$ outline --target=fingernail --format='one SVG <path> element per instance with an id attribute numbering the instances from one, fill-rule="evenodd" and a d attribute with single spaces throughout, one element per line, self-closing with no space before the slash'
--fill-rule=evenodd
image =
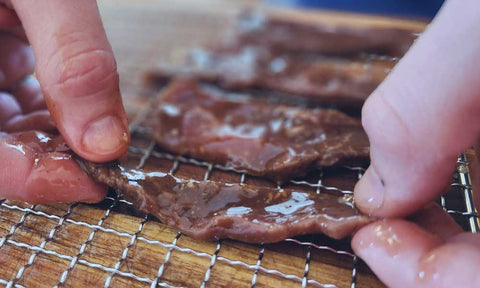
<path id="1" fill-rule="evenodd" d="M 383 204 L 385 193 L 385 184 L 383 180 L 379 177 L 375 170 L 371 167 L 369 167 L 364 175 L 355 186 L 355 192 L 354 196 L 355 200 L 355 204 L 363 211 L 371 214 L 374 211 L 382 206 Z"/>
<path id="2" fill-rule="evenodd" d="M 124 149 L 125 145 L 128 141 L 128 134 L 122 122 L 118 117 L 109 115 L 94 122 L 89 125 L 83 137 L 83 145 L 85 149 L 94 154 L 101 155 L 113 154 L 119 150 Z"/>

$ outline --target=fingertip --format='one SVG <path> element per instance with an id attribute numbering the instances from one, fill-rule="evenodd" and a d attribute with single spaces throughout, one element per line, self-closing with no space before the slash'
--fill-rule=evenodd
<path id="1" fill-rule="evenodd" d="M 103 184 L 92 182 L 88 190 L 88 193 L 85 193 L 78 198 L 79 203 L 80 202 L 89 203 L 91 204 L 98 203 L 104 200 L 108 192 L 108 186 L 107 186 Z"/>
<path id="2" fill-rule="evenodd" d="M 49 88 L 44 88 L 47 104 L 58 129 L 64 137 L 66 142 L 74 152 L 86 159 L 95 162 L 105 162 L 118 158 L 127 151 L 130 139 L 128 128 L 128 122 L 119 90 L 118 75 L 116 71 L 116 67 L 113 62 L 109 62 L 111 67 L 105 67 L 101 64 L 93 72 L 83 71 L 74 79 L 67 80 L 67 82 L 55 84 Z M 77 69 L 86 63 L 90 63 L 90 59 L 83 57 L 77 59 Z M 113 58 L 113 54 L 102 53 L 102 57 Z"/>
<path id="3" fill-rule="evenodd" d="M 95 203 L 101 201 L 105 196 L 107 191 L 107 187 L 95 182 L 85 174 L 71 156 L 67 154 L 56 152 L 52 152 L 42 156 L 33 167 L 29 176 L 26 182 L 26 193 L 23 200 L 33 203 L 40 204 L 48 204 L 68 202 L 80 202 Z"/>
<path id="4" fill-rule="evenodd" d="M 79 155 L 90 161 L 97 162 L 106 162 L 117 158 L 124 154 L 128 149 L 130 138 L 127 126 L 125 122 L 117 116 L 108 115 L 95 120 L 88 124 L 82 139 L 82 149 Z"/>
<path id="5" fill-rule="evenodd" d="M 371 215 L 375 215 L 375 213 L 378 209 L 382 207 L 385 195 L 385 182 L 379 176 L 375 170 L 373 166 L 370 166 L 362 177 L 355 186 L 354 191 L 354 197 L 357 208 L 364 213 Z"/>
<path id="6" fill-rule="evenodd" d="M 479 282 L 477 269 L 480 264 L 480 236 L 470 233 L 462 233 L 450 238 L 446 242 L 430 234 L 413 223 L 402 220 L 382 220 L 366 226 L 358 231 L 352 239 L 352 247 L 356 254 L 362 258 L 380 279 L 389 287 L 477 287 Z"/>
<path id="7" fill-rule="evenodd" d="M 442 177 L 442 174 L 448 175 L 448 163 L 443 164 L 442 171 L 437 171 L 436 175 L 431 174 L 431 170 L 424 171 L 416 166 L 422 166 L 424 163 L 412 162 L 410 166 L 404 163 L 399 162 L 395 163 L 395 159 L 391 159 L 384 157 L 377 157 L 372 159 L 371 165 L 354 187 L 354 198 L 356 207 L 362 212 L 369 215 L 380 217 L 405 217 L 421 209 L 434 200 L 443 192 L 444 187 L 448 185 L 449 177 Z M 379 174 L 376 167 L 384 167 Z"/>
<path id="8" fill-rule="evenodd" d="M 419 274 L 419 261 L 423 255 L 435 247 L 441 245 L 443 242 L 414 224 L 403 220 L 389 219 L 391 220 L 381 220 L 364 227 L 357 232 L 352 239 L 352 248 L 357 255 L 364 260 L 380 279 L 390 287 L 413 287 L 418 282 Z"/>
<path id="9" fill-rule="evenodd" d="M 93 203 L 101 201 L 106 195 L 107 187 L 93 181 L 80 167 L 70 154 L 59 152 L 46 152 L 63 147 L 59 139 L 53 139 L 44 133 L 31 131 L 15 134 L 8 134 L 0 132 L 0 173 L 0 197 L 28 202 L 35 204 L 51 204 L 63 202 L 75 202 L 79 201 Z"/>
<path id="10" fill-rule="evenodd" d="M 128 124 L 119 89 L 119 79 L 115 57 L 104 30 L 96 1 L 71 1 L 53 0 L 46 3 L 33 1 L 16 1 L 12 3 L 21 20 L 37 58 L 37 76 L 42 87 L 43 95 L 52 117 L 58 129 L 71 149 L 83 158 L 95 162 L 104 162 L 117 158 L 126 152 L 129 142 Z M 45 38 L 53 40 L 45 42 Z M 44 23 L 39 27 L 38 23 Z"/>
<path id="11" fill-rule="evenodd" d="M 365 246 L 371 245 L 369 244 L 373 242 L 373 237 L 372 230 L 375 226 L 377 222 L 369 224 L 356 231 L 352 238 L 351 243 L 351 247 L 356 254 L 362 259 L 366 259 L 365 255 L 366 256 L 364 252 L 369 248 Z"/>

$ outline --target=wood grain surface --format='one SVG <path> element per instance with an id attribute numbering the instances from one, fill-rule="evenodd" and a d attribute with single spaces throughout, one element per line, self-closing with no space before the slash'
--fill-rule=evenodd
<path id="1" fill-rule="evenodd" d="M 193 287 L 249 287 L 253 284 L 257 287 L 323 287 L 351 287 L 353 275 L 357 287 L 384 287 L 362 262 L 351 255 L 348 241 L 334 241 L 324 237 L 303 237 L 298 244 L 291 241 L 273 245 L 249 245 L 227 240 L 216 243 L 196 241 L 144 215 L 140 215 L 113 194 L 98 206 L 81 204 L 48 206 L 33 206 L 26 203 L 0 200 L 0 286 L 35 287 L 52 287 L 56 285 L 70 287 L 168 287 L 172 286 Z M 218 39 L 233 17 L 243 8 L 259 6 L 259 1 L 249 0 L 245 1 L 210 0 L 156 1 L 104 0 L 99 2 L 107 33 L 116 54 L 121 81 L 121 88 L 127 110 L 132 120 L 136 119 L 141 111 L 149 105 L 147 99 L 156 93 L 143 84 L 143 73 L 179 49 L 209 44 Z M 388 27 L 403 27 L 418 31 L 423 30 L 424 24 L 418 22 L 323 12 L 273 10 L 287 17 L 299 17 L 307 21 L 324 21 L 352 25 L 374 25 Z M 313 240 L 317 246 L 306 245 Z M 326 247 L 333 247 L 341 252 L 336 252 Z"/>

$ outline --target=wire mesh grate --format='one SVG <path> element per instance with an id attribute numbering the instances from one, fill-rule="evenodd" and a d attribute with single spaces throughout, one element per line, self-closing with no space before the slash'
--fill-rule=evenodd
<path id="1" fill-rule="evenodd" d="M 116 193 L 110 193 L 101 204 L 94 206 L 77 203 L 52 212 L 49 208 L 1 199 L 0 204 L 0 217 L 10 221 L 2 221 L 0 228 L 0 258 L 12 249 L 22 249 L 23 258 L 16 259 L 17 263 L 0 271 L 0 284 L 6 287 L 33 287 L 36 280 L 29 278 L 37 267 L 36 263 L 48 258 L 50 265 L 60 266 L 47 282 L 44 287 L 74 286 L 92 273 L 100 275 L 93 286 L 114 287 L 148 286 L 153 287 L 169 287 L 192 286 L 199 287 L 216 286 L 221 280 L 216 269 L 231 269 L 242 272 L 243 278 L 235 279 L 253 287 L 267 283 L 273 286 L 279 281 L 291 281 L 291 286 L 312 287 L 355 287 L 363 285 L 358 277 L 369 273 L 345 241 L 334 241 L 321 236 L 310 236 L 287 239 L 283 243 L 270 245 L 248 245 L 226 240 L 203 246 L 186 236 L 169 228 L 134 210 L 131 203 L 118 197 Z M 138 160 L 137 168 L 141 168 L 152 158 L 171 161 L 170 173 L 175 173 L 185 165 L 192 165 L 206 169 L 202 179 L 208 179 L 218 171 L 237 173 L 239 183 L 249 182 L 250 177 L 241 171 L 160 151 L 148 138 L 149 130 L 141 125 L 148 116 L 148 108 L 131 125 L 134 141 L 129 153 L 136 155 Z M 474 208 L 466 155 L 459 156 L 451 194 L 440 197 L 439 202 L 445 211 L 452 215 L 467 231 L 478 232 L 479 216 Z M 351 198 L 354 183 L 363 175 L 364 167 L 342 167 L 342 175 L 350 174 L 351 184 L 343 186 L 331 179 L 328 168 L 320 170 L 316 178 L 292 181 L 287 185 L 301 185 L 310 187 L 314 193 L 337 193 Z M 66 252 L 55 246 L 57 242 L 68 241 L 63 238 L 66 224 L 90 233 L 77 248 Z M 29 233 L 26 224 L 39 218 L 56 223 L 50 228 L 39 232 L 40 243 L 30 243 L 15 235 Z M 188 276 L 191 280 L 176 281 L 175 269 L 182 266 L 182 261 L 192 261 L 198 264 L 198 272 Z M 322 277 L 329 261 L 339 261 L 340 265 L 332 265 L 345 272 L 342 281 L 332 283 Z M 110 263 L 94 253 L 102 249 L 112 252 Z M 272 255 L 279 257 L 285 253 L 293 263 L 277 263 Z M 124 221 L 129 221 L 129 231 L 110 218 L 119 216 Z M 143 262 L 138 259 L 143 250 L 147 251 L 143 259 L 148 267 L 143 270 L 135 268 Z M 96 216 L 88 215 L 79 216 L 86 208 L 99 212 Z M 248 252 L 251 257 L 236 256 L 232 251 Z M 104 248 L 100 244 L 100 239 L 107 240 Z M 162 228 L 169 233 L 160 233 Z M 122 244 L 114 245 L 115 240 Z M 296 262 L 298 267 L 292 268 Z"/>

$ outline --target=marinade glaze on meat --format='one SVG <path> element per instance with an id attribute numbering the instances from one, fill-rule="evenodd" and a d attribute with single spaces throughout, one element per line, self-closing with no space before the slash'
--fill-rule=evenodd
<path id="1" fill-rule="evenodd" d="M 153 122 L 153 137 L 160 147 L 169 151 L 244 171 L 248 174 L 272 179 L 279 182 L 305 175 L 310 168 L 335 165 L 356 160 L 367 161 L 369 143 L 359 121 L 335 110 L 306 108 L 272 103 L 263 97 L 246 98 L 190 81 L 183 80 L 172 83 L 159 97 Z M 237 91 L 287 95 L 295 100 L 308 99 L 308 103 L 357 108 L 385 77 L 395 64 L 391 60 L 365 59 L 361 53 L 377 53 L 388 56 L 398 57 L 403 55 L 416 37 L 410 32 L 401 30 L 313 25 L 285 18 L 265 17 L 246 13 L 239 18 L 235 42 L 229 46 L 222 46 L 207 50 L 196 49 L 173 68 L 151 73 L 170 80 L 178 76 L 184 76 Z M 299 185 L 292 185 L 279 189 L 263 186 L 254 181 L 243 184 L 227 180 L 202 180 L 180 173 L 172 174 L 152 164 L 138 169 L 123 161 L 104 165 L 81 161 L 83 168 L 96 180 L 114 187 L 139 209 L 152 214 L 161 221 L 199 239 L 210 240 L 228 238 L 255 243 L 277 242 L 296 235 L 322 233 L 337 239 L 350 235 L 354 230 L 373 220 L 359 213 L 349 199 L 333 194 L 324 193 L 316 194 Z"/>
<path id="2" fill-rule="evenodd" d="M 210 46 L 206 49 L 193 49 L 180 58 L 177 50 L 169 66 L 163 63 L 155 70 L 149 73 L 148 78 L 155 83 L 167 78 L 187 76 L 199 80 L 214 83 L 228 89 L 242 90 L 263 89 L 293 94 L 293 98 L 308 99 L 311 103 L 332 105 L 349 108 L 359 108 L 366 99 L 383 80 L 394 67 L 396 59 L 404 55 L 417 36 L 410 30 L 370 26 L 366 25 L 356 26 L 341 24 L 332 24 L 327 20 L 321 22 L 309 21 L 288 14 L 268 13 L 257 11 L 247 11 L 239 16 L 234 30 L 222 43 Z M 379 57 L 370 57 L 373 53 Z"/>
<path id="3" fill-rule="evenodd" d="M 231 184 L 208 180 L 202 181 L 180 178 L 167 173 L 145 169 L 130 169 L 116 163 L 106 164 L 96 164 L 79 160 L 81 165 L 95 180 L 120 190 L 123 198 L 134 203 L 136 208 L 152 214 L 162 222 L 178 229 L 184 233 L 198 239 L 213 240 L 228 238 L 251 243 L 269 243 L 278 242 L 297 235 L 323 233 L 333 238 L 338 239 L 348 236 L 355 230 L 372 221 L 372 218 L 360 214 L 347 199 L 334 195 L 325 193 L 320 194 L 289 188 L 277 189 L 245 184 Z"/>
<path id="4" fill-rule="evenodd" d="M 202 88 L 193 81 L 179 80 L 167 87 L 159 97 L 157 111 L 158 117 L 154 131 L 154 137 L 158 145 L 167 150 L 244 171 L 251 175 L 265 177 L 280 182 L 304 175 L 313 167 L 333 166 L 340 163 L 368 160 L 369 142 L 359 120 L 332 109 L 310 109 L 271 103 L 262 100 L 240 99 L 218 95 Z"/>
<path id="5" fill-rule="evenodd" d="M 167 67 L 151 73 L 150 77 L 154 80 L 181 75 L 208 82 L 215 83 L 225 88 L 244 91 L 251 89 L 268 89 L 288 93 L 293 93 L 295 98 L 307 99 L 315 103 L 359 107 L 385 78 L 394 66 L 395 62 L 389 61 L 376 60 L 369 61 L 346 58 L 335 58 L 312 54 L 277 53 L 260 46 L 244 46 L 231 49 L 220 49 L 212 50 L 194 49 L 188 53 L 179 67 L 171 68 Z"/>
<path id="6" fill-rule="evenodd" d="M 80 171 L 78 166 L 71 160 L 73 156 L 83 169 L 98 182 L 106 184 L 121 191 L 124 198 L 132 202 L 137 209 L 150 213 L 164 223 L 198 239 L 210 240 L 229 238 L 253 243 L 268 242 L 277 242 L 296 235 L 322 233 L 334 238 L 342 238 L 349 235 L 356 229 L 373 220 L 359 213 L 347 199 L 327 193 L 317 194 L 305 190 L 288 188 L 282 190 L 245 184 L 231 184 L 214 181 L 200 181 L 180 178 L 161 171 L 155 166 L 139 170 L 131 169 L 127 161 L 120 163 L 97 164 L 75 157 L 60 137 L 55 137 L 42 132 L 30 131 L 9 136 L 8 145 L 14 145 L 35 162 L 36 169 L 47 170 L 37 175 L 48 177 L 58 177 L 57 182 L 53 181 L 51 188 L 65 194 L 64 190 L 58 189 L 57 184 L 64 188 L 72 180 L 72 187 L 80 186 L 75 181 L 82 181 L 82 177 L 66 178 L 63 169 Z"/>
<path id="7" fill-rule="evenodd" d="M 172 83 L 159 95 L 154 118 L 147 121 L 153 130 L 153 137 L 160 147 L 181 155 L 185 155 L 244 171 L 249 175 L 261 176 L 281 182 L 303 175 L 313 167 L 334 165 L 347 160 L 368 158 L 368 140 L 358 120 L 333 109 L 310 109 L 280 104 L 265 100 L 253 99 L 225 93 L 221 90 L 202 86 L 191 80 L 177 80 Z M 253 243 L 274 243 L 297 235 L 322 233 L 336 239 L 348 236 L 355 230 L 373 220 L 369 216 L 361 215 L 351 202 L 351 198 L 323 192 L 319 194 L 301 185 L 291 185 L 280 189 L 261 185 L 254 181 L 239 184 L 238 180 L 229 179 L 198 180 L 193 172 L 171 174 L 161 163 L 147 161 L 145 166 L 137 169 L 128 157 L 116 163 L 99 164 L 78 160 L 85 171 L 97 181 L 115 188 L 127 200 L 132 202 L 137 209 L 150 213 L 161 221 L 197 239 L 212 240 L 227 238 Z"/>
<path id="8" fill-rule="evenodd" d="M 366 26 L 356 26 L 337 23 L 333 24 L 329 20 L 316 23 L 305 19 L 305 15 L 299 17 L 282 13 L 266 13 L 255 10 L 243 12 L 238 18 L 235 26 L 236 32 L 234 44 L 239 45 L 260 45 L 277 51 L 296 52 L 314 52 L 326 55 L 349 55 L 364 52 L 400 57 L 404 55 L 417 37 L 411 30 L 406 29 Z M 316 16 L 316 20 L 321 20 L 321 16 Z"/>

